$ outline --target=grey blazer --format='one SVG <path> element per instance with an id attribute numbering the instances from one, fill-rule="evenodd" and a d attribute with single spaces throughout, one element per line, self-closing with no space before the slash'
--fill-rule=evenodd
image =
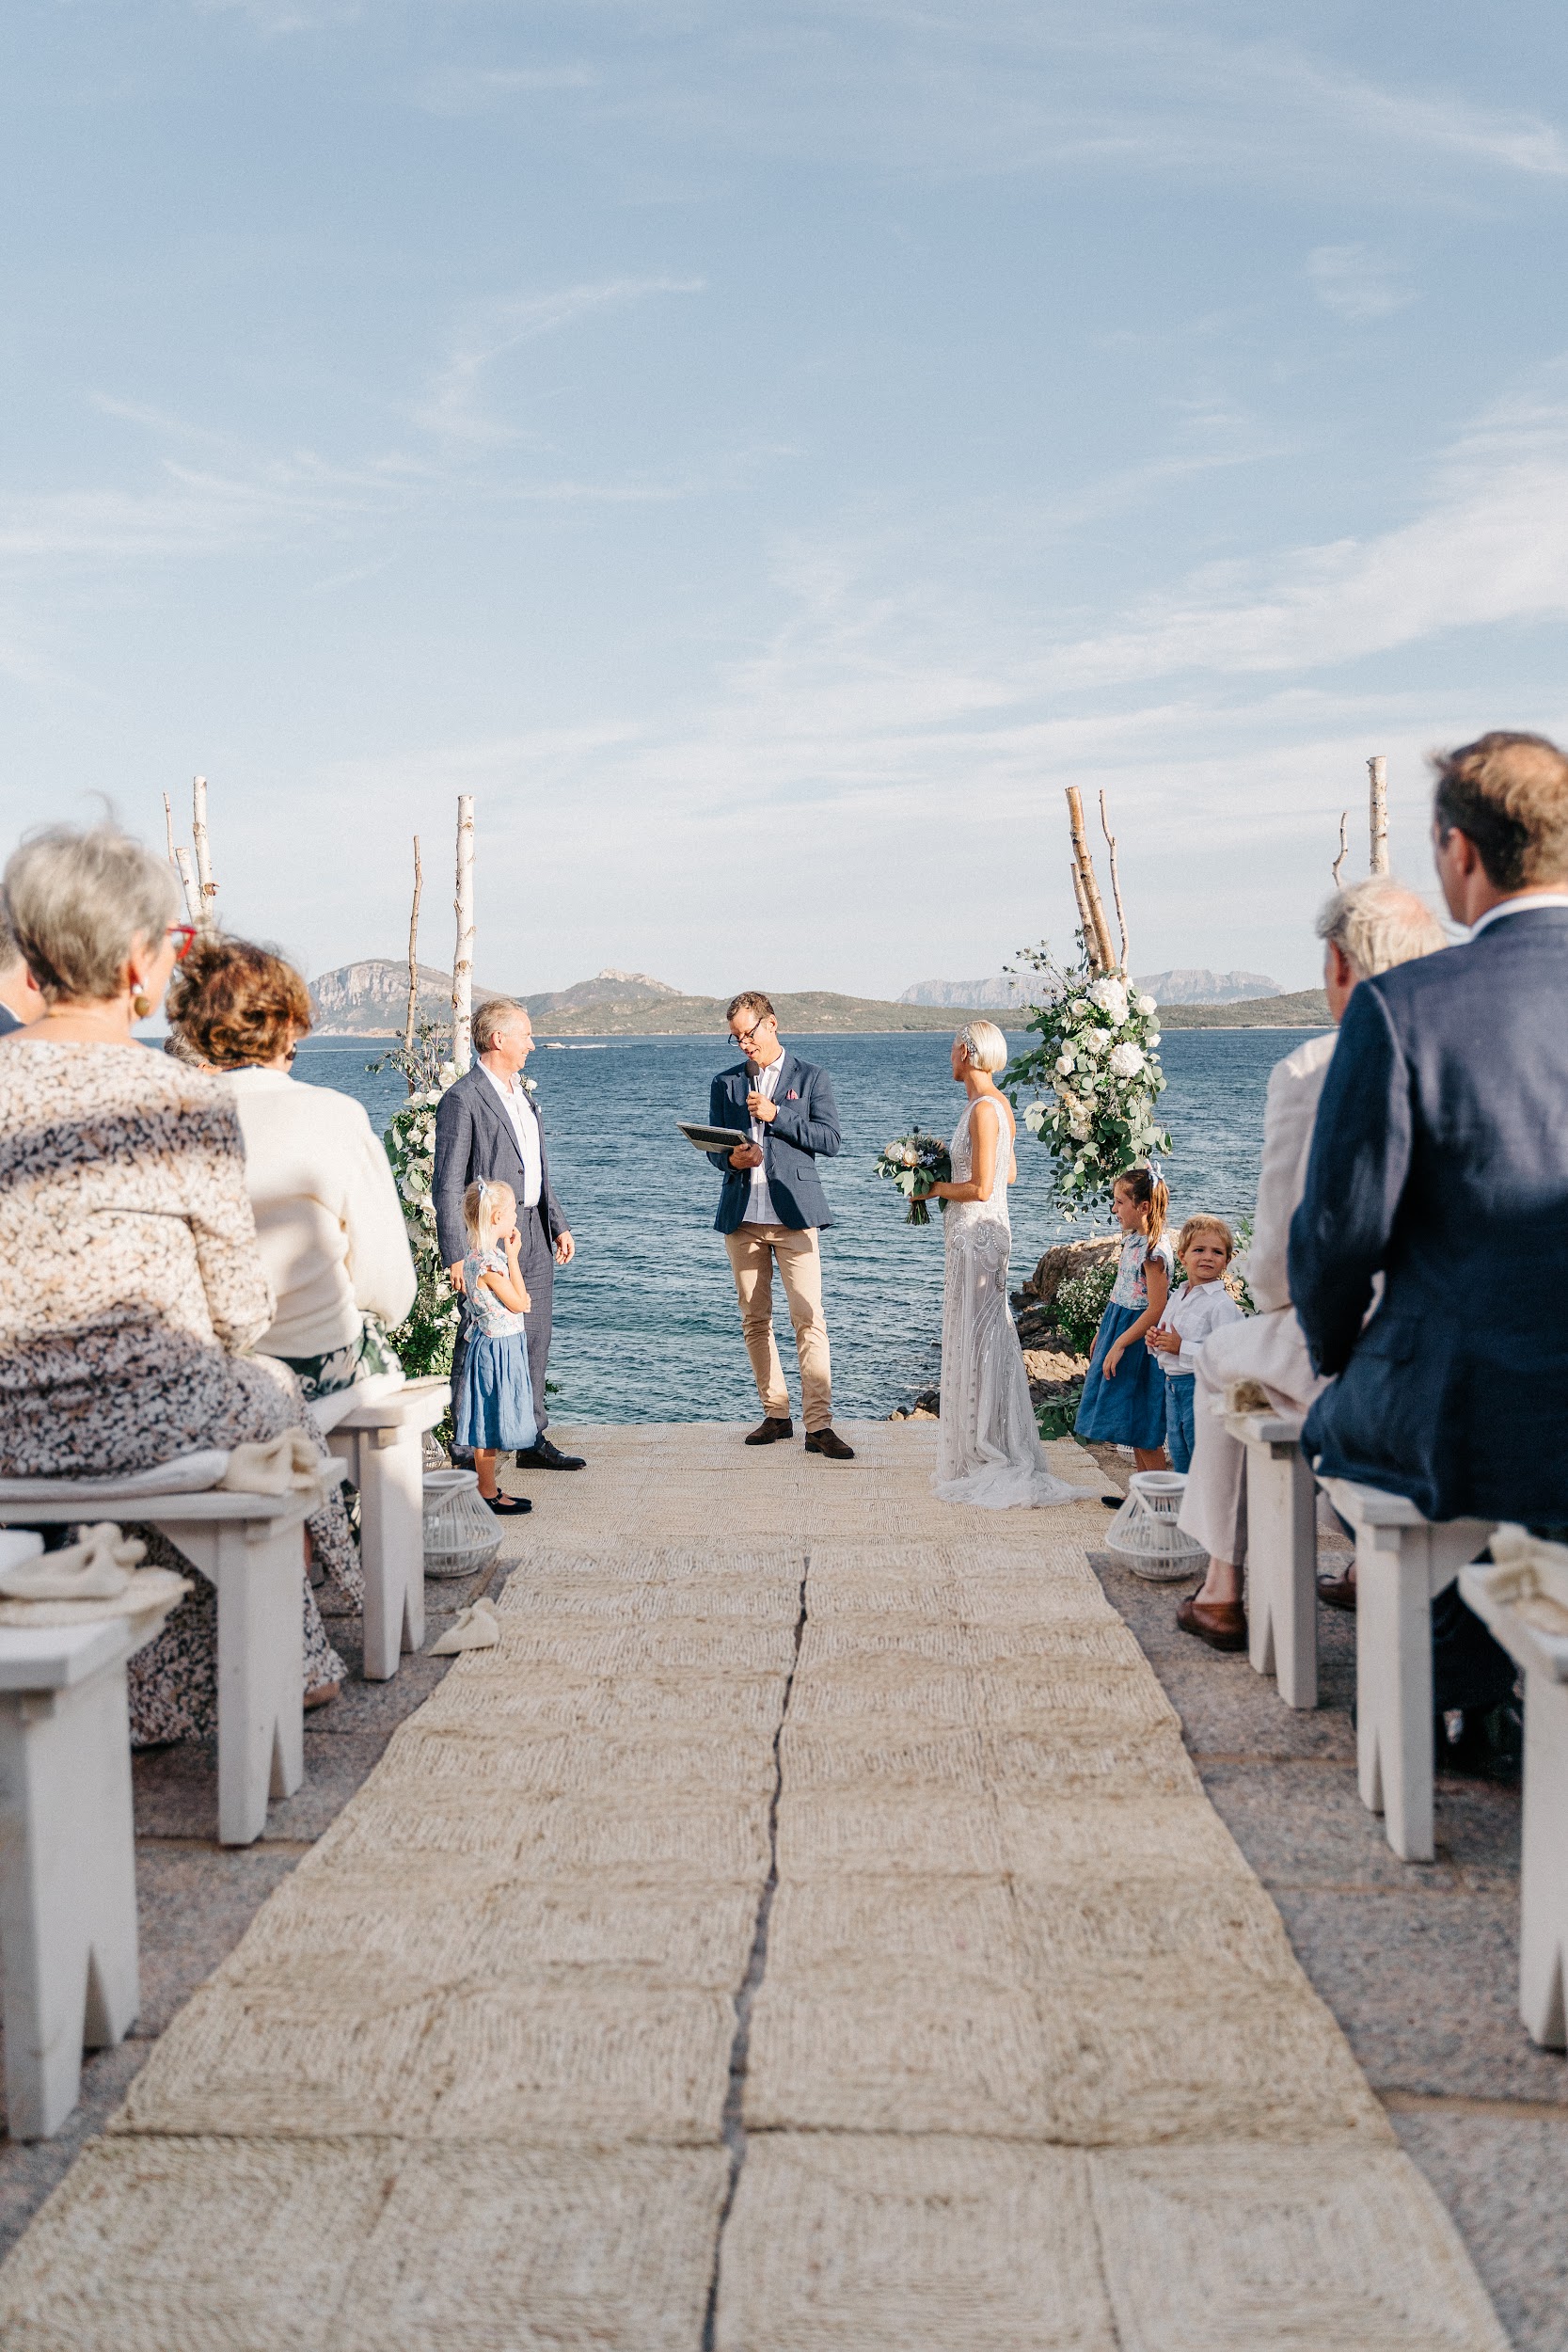
<path id="1" fill-rule="evenodd" d="M 525 1173 L 513 1125 L 486 1073 L 476 1063 L 444 1093 L 437 1109 L 435 1157 L 435 1188 L 438 1245 L 443 1263 L 451 1265 L 467 1254 L 468 1247 L 463 1217 L 463 1196 L 469 1183 L 483 1179 L 504 1182 L 513 1187 L 521 1205 Z M 568 1222 L 551 1184 L 543 1117 L 536 1100 L 532 1105 L 540 1127 L 542 1182 L 539 1213 L 546 1238 L 552 1245 Z"/>

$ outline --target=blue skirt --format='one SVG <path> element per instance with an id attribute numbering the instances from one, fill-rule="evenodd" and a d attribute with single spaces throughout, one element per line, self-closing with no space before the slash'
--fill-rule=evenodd
<path id="1" fill-rule="evenodd" d="M 1104 1359 L 1115 1341 L 1139 1318 L 1144 1310 L 1112 1304 L 1105 1309 L 1095 1341 L 1075 1425 L 1076 1437 L 1096 1442 L 1121 1444 L 1150 1452 L 1164 1445 L 1165 1433 L 1165 1374 L 1141 1340 L 1122 1352 L 1113 1379 L 1103 1377 Z"/>
<path id="2" fill-rule="evenodd" d="M 470 1335 L 455 1419 L 454 1437 L 459 1449 L 491 1451 L 531 1448 L 536 1442 L 537 1431 L 525 1338 L 521 1333 L 495 1336 Z"/>

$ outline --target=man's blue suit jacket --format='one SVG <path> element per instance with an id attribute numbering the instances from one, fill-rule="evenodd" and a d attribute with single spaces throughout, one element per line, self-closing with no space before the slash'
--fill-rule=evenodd
<path id="1" fill-rule="evenodd" d="M 1304 1197 L 1291 1224 L 1289 1261 L 1291 1296 L 1319 1373 L 1338 1375 L 1307 1416 L 1303 1445 L 1323 1470 L 1407 1496 L 1427 1518 L 1494 1517 L 1539 1524 L 1568 1523 L 1568 908 L 1504 915 L 1472 941 L 1363 981 L 1354 990 L 1321 1097 Z M 1386 1285 L 1376 1315 L 1362 1329 L 1375 1271 Z"/>
<path id="2" fill-rule="evenodd" d="M 469 1183 L 479 1180 L 504 1182 L 513 1187 L 521 1210 L 525 1173 L 514 1126 L 487 1073 L 477 1062 L 443 1094 L 437 1109 L 434 1168 L 438 1246 L 443 1264 L 455 1264 L 469 1249 L 463 1216 L 463 1195 Z M 542 1187 L 538 1208 L 546 1239 L 551 1245 L 568 1225 L 550 1181 L 543 1121 L 536 1100 L 533 1105 L 540 1128 Z"/>
<path id="3" fill-rule="evenodd" d="M 767 1126 L 763 1149 L 769 1189 L 780 1224 L 797 1230 L 831 1227 L 834 1222 L 816 1168 L 816 1158 L 836 1155 L 842 1138 L 832 1084 L 825 1070 L 802 1060 L 785 1048 L 777 1086 L 775 1120 Z M 744 1061 L 716 1075 L 710 1089 L 709 1124 L 747 1132 L 752 1124 L 745 1100 L 758 1074 Z M 715 1220 L 716 1230 L 727 1234 L 740 1228 L 750 1194 L 752 1171 L 732 1169 L 725 1153 L 707 1154 L 725 1178 Z"/>

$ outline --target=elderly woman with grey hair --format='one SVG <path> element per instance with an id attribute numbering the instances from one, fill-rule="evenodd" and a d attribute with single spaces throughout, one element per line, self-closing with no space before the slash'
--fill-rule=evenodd
<path id="1" fill-rule="evenodd" d="M 283 1366 L 245 1355 L 273 1319 L 273 1300 L 258 1248 L 237 1117 L 218 1082 L 138 1044 L 132 1030 L 155 1009 L 190 938 L 168 866 L 106 823 L 85 833 L 55 827 L 28 838 L 7 864 L 0 905 L 46 1003 L 41 1018 L 0 1039 L 0 1475 L 111 1475 L 151 1468 L 190 1452 L 273 1438 L 306 1422 L 298 1388 Z M 132 1732 L 138 1745 L 212 1733 L 215 1727 L 215 1606 L 212 1588 L 200 1579 L 157 1639 L 132 1662 Z M 302 1571 L 307 1704 L 334 1695 L 343 1675 Z M 325 1571 L 355 1571 L 353 1546 L 341 1499 L 309 1520 L 313 1557 Z M 149 1555 L 182 1565 L 150 1530 Z"/>

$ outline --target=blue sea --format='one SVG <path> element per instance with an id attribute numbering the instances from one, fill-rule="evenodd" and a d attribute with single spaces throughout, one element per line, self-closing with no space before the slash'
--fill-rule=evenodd
<path id="1" fill-rule="evenodd" d="M 675 1130 L 676 1119 L 705 1120 L 711 1074 L 735 1059 L 721 1038 L 588 1040 L 536 1049 L 530 1064 L 545 1116 L 552 1175 L 578 1248 L 574 1264 L 557 1277 L 551 1376 L 561 1389 L 551 1409 L 563 1421 L 750 1419 L 756 1408 L 725 1250 L 711 1228 L 720 1178 Z M 835 1411 L 841 1418 L 882 1417 L 936 1378 L 941 1319 L 942 1244 L 940 1214 L 924 1229 L 904 1224 L 904 1201 L 873 1169 L 881 1144 L 915 1126 L 949 1134 L 964 1101 L 949 1072 L 944 1034 L 802 1038 L 799 1050 L 827 1068 L 834 1083 L 845 1140 L 839 1157 L 821 1166 L 837 1225 L 822 1236 Z M 1168 1085 L 1161 1108 L 1175 1147 L 1166 1173 L 1176 1220 L 1201 1208 L 1234 1221 L 1254 1204 L 1267 1074 L 1309 1031 L 1167 1031 L 1160 1047 Z M 370 1073 L 378 1042 L 324 1039 L 301 1046 L 295 1076 L 356 1095 L 379 1129 L 406 1098 L 398 1073 Z M 1052 1209 L 1044 1148 L 1021 1130 L 1018 1184 L 1011 1194 L 1015 1283 L 1053 1241 L 1110 1227 L 1065 1224 Z M 796 1391 L 792 1339 L 781 1297 L 775 1301 L 783 1359 Z"/>

